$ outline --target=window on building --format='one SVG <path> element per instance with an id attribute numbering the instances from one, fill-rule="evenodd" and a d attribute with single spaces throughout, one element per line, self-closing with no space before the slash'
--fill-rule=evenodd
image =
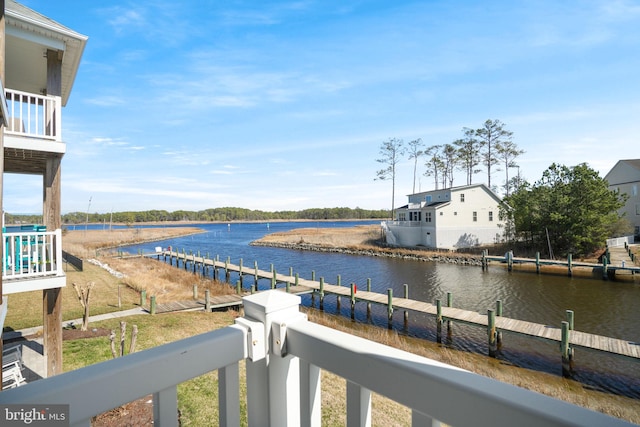
<path id="1" fill-rule="evenodd" d="M 398 213 L 398 221 L 406 221 L 406 213 L 404 212 L 400 212 L 402 213 Z"/>
<path id="2" fill-rule="evenodd" d="M 637 185 L 634 184 L 632 187 L 632 193 L 633 197 L 637 197 L 638 193 L 638 189 Z"/>
<path id="3" fill-rule="evenodd" d="M 417 221 L 421 222 L 422 220 L 422 212 L 418 212 L 418 217 Z"/>
<path id="4" fill-rule="evenodd" d="M 432 199 L 432 196 L 431 195 L 427 195 L 426 197 L 425 195 L 425 202 L 427 203 L 431 203 Z"/>
<path id="5" fill-rule="evenodd" d="M 425 222 L 429 223 L 432 222 L 432 216 L 431 212 L 425 212 Z"/>
<path id="6" fill-rule="evenodd" d="M 460 196 L 460 202 L 463 203 L 465 202 L 465 197 L 464 193 L 461 193 Z"/>
<path id="7" fill-rule="evenodd" d="M 493 221 L 493 212 L 491 211 L 488 212 L 488 217 L 489 221 Z"/>
<path id="8" fill-rule="evenodd" d="M 477 222 L 477 212 L 475 211 L 473 211 L 473 222 Z"/>

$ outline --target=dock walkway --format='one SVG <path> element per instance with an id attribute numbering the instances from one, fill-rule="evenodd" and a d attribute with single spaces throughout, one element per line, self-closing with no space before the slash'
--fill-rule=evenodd
<path id="1" fill-rule="evenodd" d="M 499 310 L 498 315 L 494 317 L 494 310 L 488 310 L 486 314 L 450 307 L 442 307 L 440 303 L 435 304 L 404 298 L 394 298 L 391 293 L 385 294 L 358 289 L 354 284 L 344 286 L 325 283 L 322 277 L 319 281 L 300 278 L 298 275 L 285 274 L 257 269 L 257 264 L 251 267 L 241 265 L 234 265 L 227 261 L 215 260 L 179 252 L 167 251 L 156 255 L 159 260 L 161 256 L 173 263 L 174 258 L 177 267 L 181 261 L 184 269 L 188 269 L 190 264 L 194 272 L 201 268 L 204 274 L 207 268 L 213 269 L 213 277 L 219 277 L 218 270 L 224 269 L 227 276 L 232 272 L 239 274 L 240 279 L 236 287 L 238 291 L 237 300 L 241 303 L 242 276 L 253 276 L 256 284 L 259 279 L 271 280 L 271 288 L 276 288 L 276 283 L 285 283 L 287 291 L 299 293 L 311 293 L 320 297 L 321 303 L 326 294 L 330 294 L 349 299 L 353 308 L 358 301 L 387 306 L 390 321 L 394 309 L 409 310 L 433 316 L 439 322 L 448 321 L 462 323 L 486 328 L 491 336 L 498 330 L 561 343 L 561 347 L 566 345 L 604 352 L 640 360 L 640 343 L 572 330 L 564 333 L 563 328 L 502 317 Z M 566 322 L 572 329 L 573 320 Z M 199 307 L 204 307 L 203 302 Z"/>

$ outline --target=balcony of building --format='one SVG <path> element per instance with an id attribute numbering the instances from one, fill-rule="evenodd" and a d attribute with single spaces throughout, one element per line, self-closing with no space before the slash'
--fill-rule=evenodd
<path id="1" fill-rule="evenodd" d="M 231 326 L 17 387 L 0 393 L 0 405 L 21 404 L 27 411 L 30 405 L 67 405 L 69 426 L 89 426 L 93 416 L 149 395 L 153 395 L 154 425 L 178 426 L 178 384 L 212 371 L 218 370 L 218 395 L 210 404 L 218 406 L 218 419 L 212 419 L 210 425 L 235 426 L 245 423 L 250 426 L 318 426 L 322 425 L 321 370 L 327 370 L 346 380 L 346 426 L 372 426 L 372 393 L 381 394 L 411 409 L 412 426 L 438 426 L 442 423 L 453 426 L 616 426 L 631 425 L 625 421 L 494 380 L 451 366 L 312 323 L 298 309 L 300 298 L 276 289 L 244 297 L 245 315 Z M 246 383 L 246 406 L 240 402 L 242 389 Z M 240 363 L 246 366 L 241 379 Z"/>
<path id="2" fill-rule="evenodd" d="M 7 295 L 16 293 L 64 287 L 67 284 L 62 261 L 62 251 L 61 230 L 46 231 L 41 227 L 27 227 L 19 231 L 2 233 L 4 258 L 2 274 L 2 285 L 3 294 Z"/>
<path id="3" fill-rule="evenodd" d="M 4 153 L 5 157 L 4 172 L 12 173 L 42 174 L 46 169 L 46 161 L 53 156 L 63 156 L 66 150 L 66 145 L 62 140 L 61 124 L 62 112 L 61 98 L 57 96 L 49 96 L 8 89 L 4 91 L 7 105 L 6 112 L 6 126 L 4 130 Z"/>

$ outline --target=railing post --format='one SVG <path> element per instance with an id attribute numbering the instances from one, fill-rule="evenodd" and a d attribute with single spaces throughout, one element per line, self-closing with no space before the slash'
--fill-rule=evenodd
<path id="1" fill-rule="evenodd" d="M 258 360 L 249 359 L 246 363 L 247 381 L 247 417 L 248 425 L 294 426 L 300 424 L 301 393 L 300 386 L 300 359 L 284 353 L 286 325 L 304 320 L 306 316 L 299 312 L 300 296 L 270 290 L 249 296 L 244 298 L 245 319 L 251 322 L 258 322 L 264 324 L 264 335 L 262 341 L 269 353 L 269 357 L 263 357 Z M 310 405 L 306 401 L 305 408 Z"/>

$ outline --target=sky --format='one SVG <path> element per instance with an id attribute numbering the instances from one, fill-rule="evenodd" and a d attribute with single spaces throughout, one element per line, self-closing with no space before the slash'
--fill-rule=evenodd
<path id="1" fill-rule="evenodd" d="M 640 112 L 640 3 L 622 0 L 566 1 L 333 1 L 139 0 L 135 1 L 23 0 L 23 4 L 70 28 L 89 37 L 71 95 L 62 117 L 67 152 L 62 161 L 62 213 L 78 211 L 103 213 L 136 210 L 199 210 L 228 206 L 270 211 L 328 207 L 391 209 L 392 182 L 376 180 L 382 142 L 394 137 L 406 142 L 420 138 L 426 147 L 453 142 L 463 136 L 462 128 L 479 128 L 488 119 L 502 121 L 523 153 L 517 160 L 522 178 L 535 183 L 553 162 L 571 167 L 584 162 L 604 176 L 621 159 L 639 158 Z M 42 178 L 5 175 L 3 208 L 9 213 L 42 213 Z M 413 189 L 413 161 L 405 157 L 397 166 L 395 206 L 402 206 Z M 419 161 L 416 192 L 434 189 L 433 178 L 424 176 L 424 157 Z M 491 184 L 502 184 L 505 172 L 494 172 Z M 473 183 L 487 183 L 486 172 L 473 176 Z M 466 176 L 460 171 L 453 186 L 466 184 Z"/>

